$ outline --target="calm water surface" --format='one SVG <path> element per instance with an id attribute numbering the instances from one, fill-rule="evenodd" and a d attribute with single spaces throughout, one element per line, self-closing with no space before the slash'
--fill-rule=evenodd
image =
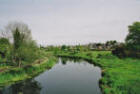
<path id="1" fill-rule="evenodd" d="M 20 82 L 17 83 L 6 87 L 0 91 L 0 94 L 101 94 L 101 92 L 99 86 L 99 80 L 101 77 L 101 71 L 99 67 L 95 67 L 94 65 L 89 63 L 85 61 L 70 60 L 65 58 L 60 58 L 57 64 L 51 69 L 44 72 L 32 79 Z"/>

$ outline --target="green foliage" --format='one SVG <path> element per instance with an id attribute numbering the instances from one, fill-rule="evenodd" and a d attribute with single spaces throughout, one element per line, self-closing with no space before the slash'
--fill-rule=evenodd
<path id="1" fill-rule="evenodd" d="M 57 59 L 55 57 L 51 56 L 51 58 L 47 59 L 42 62 L 40 63 L 42 64 L 35 64 L 37 63 L 31 64 L 29 65 L 24 67 L 18 68 L 17 67 L 9 70 L 9 71 L 1 73 L 0 74 L 0 85 L 3 85 L 12 83 L 18 81 L 27 79 L 32 77 L 40 73 L 41 72 L 42 72 L 47 69 L 51 68 L 56 62 Z"/>
<path id="2" fill-rule="evenodd" d="M 126 39 L 126 42 L 129 43 L 136 44 L 140 44 L 140 22 L 137 22 L 133 23 L 133 25 L 130 25 L 129 28 L 129 33 Z"/>
<path id="3" fill-rule="evenodd" d="M 88 52 L 87 55 L 88 56 L 91 58 L 94 56 L 92 56 L 93 54 L 89 52 Z"/>
<path id="4" fill-rule="evenodd" d="M 54 50 L 54 53 L 55 55 L 59 53 L 59 48 L 57 46 Z"/>
<path id="5" fill-rule="evenodd" d="M 115 40 L 110 40 L 112 41 L 107 41 L 105 44 L 108 49 L 114 49 L 117 44 L 117 41 Z"/>
<path id="6" fill-rule="evenodd" d="M 67 45 L 62 45 L 61 50 L 65 51 L 67 47 L 65 46 Z"/>
<path id="7" fill-rule="evenodd" d="M 121 58 L 126 57 L 125 49 L 125 45 L 123 44 L 122 44 L 118 46 L 113 50 L 112 49 L 112 54 L 117 56 Z"/>
<path id="8" fill-rule="evenodd" d="M 15 31 L 13 31 L 14 44 L 14 50 L 15 50 L 19 49 L 22 44 L 23 44 L 24 40 L 24 34 L 21 34 L 21 33 L 17 27 Z"/>
<path id="9" fill-rule="evenodd" d="M 8 34 L 5 30 L 6 37 L 7 35 L 11 40 L 12 42 L 10 43 L 8 39 L 4 38 L 0 38 L 0 58 L 1 58 L 0 62 L 5 62 L 12 63 L 10 62 L 14 63 L 10 65 L 19 65 L 19 66 L 26 62 L 26 63 L 30 63 L 35 61 L 36 59 L 40 58 L 40 50 L 37 45 L 35 41 L 33 40 L 32 40 L 30 28 L 29 30 L 28 27 L 26 24 L 22 23 L 15 22 L 17 23 L 12 23 L 8 24 L 7 28 L 6 26 L 6 31 L 7 29 L 8 30 Z"/>
<path id="10" fill-rule="evenodd" d="M 137 22 L 133 23 L 133 24 L 129 26 L 129 33 L 126 38 L 127 49 L 128 47 L 129 49 L 132 50 L 140 51 L 140 22 Z"/>
<path id="11" fill-rule="evenodd" d="M 130 57 L 136 58 L 140 58 L 140 52 L 135 50 L 132 50 L 133 48 L 128 48 L 128 45 L 121 45 L 117 46 L 113 51 L 112 49 L 112 54 L 117 56 L 121 58 Z M 130 47 L 130 46 L 129 45 L 129 47 Z M 131 50 L 130 50 L 130 49 L 131 49 Z"/>
<path id="12" fill-rule="evenodd" d="M 10 56 L 10 46 L 11 46 L 8 39 L 6 38 L 0 38 L 0 59 L 1 57 L 0 63 L 6 63 Z"/>
<path id="13" fill-rule="evenodd" d="M 39 53 L 39 48 L 38 48 L 36 43 L 33 41 L 28 42 L 30 43 L 26 43 L 24 44 L 20 47 L 19 48 L 17 51 L 19 56 L 20 56 L 21 60 L 26 62 L 31 63 L 35 61 L 37 59 L 38 59 L 40 54 Z"/>
<path id="14" fill-rule="evenodd" d="M 19 66 L 20 68 L 20 66 L 22 62 L 22 61 L 27 62 L 29 63 L 34 61 L 39 55 L 37 51 L 39 50 L 36 43 L 31 39 L 31 35 L 30 35 L 31 33 L 21 30 L 18 26 L 16 29 L 12 31 L 13 35 L 13 43 L 14 41 L 13 46 L 12 54 L 13 56 L 13 60 L 16 64 L 17 62 Z"/>
<path id="15" fill-rule="evenodd" d="M 8 39 L 6 38 L 0 38 L 0 44 L 5 44 L 9 45 L 10 44 Z"/>
<path id="16" fill-rule="evenodd" d="M 127 28 L 129 28 L 129 32 L 127 36 L 125 41 L 126 43 L 122 45 L 119 45 L 111 52 L 115 55 L 121 57 L 129 57 L 140 58 L 140 22 L 136 22 L 134 23 Z"/>

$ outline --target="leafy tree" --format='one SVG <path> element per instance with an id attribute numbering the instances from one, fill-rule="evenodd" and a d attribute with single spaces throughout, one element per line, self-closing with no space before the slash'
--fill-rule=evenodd
<path id="1" fill-rule="evenodd" d="M 22 59 L 21 60 L 29 63 L 34 62 L 34 59 L 35 61 L 38 57 L 39 59 L 40 52 L 39 54 L 39 49 L 35 41 L 32 40 L 32 41 L 24 43 L 19 47 L 17 51 L 18 52 L 18 56 Z"/>
<path id="2" fill-rule="evenodd" d="M 125 40 L 125 44 L 121 45 L 121 44 L 112 51 L 112 53 L 120 57 L 127 57 L 125 56 L 130 57 L 140 58 L 140 22 L 134 22 L 133 24 L 128 27 L 129 31 L 129 32 Z"/>
<path id="3" fill-rule="evenodd" d="M 112 41 L 107 41 L 106 43 L 107 47 L 109 45 L 111 45 L 111 46 L 116 44 L 118 42 L 115 40 L 110 40 Z"/>
<path id="4" fill-rule="evenodd" d="M 105 44 L 107 48 L 112 49 L 117 45 L 117 41 L 115 40 L 109 40 L 111 41 L 107 41 Z"/>
<path id="5" fill-rule="evenodd" d="M 62 45 L 61 50 L 65 51 L 67 47 L 65 46 L 67 45 Z"/>
<path id="6" fill-rule="evenodd" d="M 21 58 L 22 56 L 21 55 L 22 51 L 21 53 L 22 49 L 20 48 L 22 48 L 24 41 L 24 34 L 21 34 L 21 33 L 17 27 L 14 32 L 13 30 L 13 43 L 14 41 L 13 46 L 13 60 L 14 62 L 18 62 L 20 67 L 21 62 Z"/>
<path id="7" fill-rule="evenodd" d="M 127 36 L 125 42 L 126 40 L 127 48 L 128 48 L 132 50 L 136 50 L 140 51 L 140 22 L 136 22 L 134 23 L 127 28 L 129 28 L 129 32 Z"/>
<path id="8" fill-rule="evenodd" d="M 8 24 L 7 28 L 6 26 L 6 31 L 7 29 L 9 33 L 8 35 L 12 36 L 10 37 L 9 37 L 13 44 L 12 55 L 11 54 L 12 58 L 13 62 L 14 62 L 19 65 L 20 68 L 21 65 L 23 60 L 25 62 L 30 62 L 34 61 L 37 57 L 37 55 L 39 55 L 37 51 L 38 51 L 38 48 L 36 43 L 33 39 L 32 41 L 31 32 L 27 25 L 23 23 L 15 22 L 13 23 Z M 11 34 L 13 35 L 10 35 Z"/>

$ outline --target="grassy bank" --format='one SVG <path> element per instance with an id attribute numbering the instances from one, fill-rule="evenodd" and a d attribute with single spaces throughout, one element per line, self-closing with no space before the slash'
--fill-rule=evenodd
<path id="1" fill-rule="evenodd" d="M 58 52 L 60 53 L 56 55 L 63 56 L 72 57 L 76 57 L 81 58 L 88 60 L 101 67 L 102 69 L 102 76 L 103 76 L 101 80 L 100 81 L 100 86 L 104 94 L 140 94 L 140 59 L 129 58 L 125 58 L 121 59 L 117 57 L 112 55 L 110 51 L 91 51 L 89 52 L 81 52 L 77 53 L 63 52 Z"/>
<path id="2" fill-rule="evenodd" d="M 45 58 L 40 62 L 35 62 L 31 64 L 27 65 L 25 65 L 25 66 L 21 68 L 15 67 L 10 67 L 7 69 L 6 70 L 6 71 L 0 73 L 0 87 L 11 84 L 12 83 L 22 80 L 29 79 L 27 78 L 31 78 L 36 75 L 37 75 L 42 72 L 45 71 L 45 70 L 50 68 L 56 63 L 57 59 L 53 56 L 48 56 Z"/>

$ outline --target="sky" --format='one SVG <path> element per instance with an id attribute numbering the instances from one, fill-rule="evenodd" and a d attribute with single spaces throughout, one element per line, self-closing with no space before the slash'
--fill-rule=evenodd
<path id="1" fill-rule="evenodd" d="M 76 44 L 83 44 L 97 42 L 104 42 L 110 40 L 116 40 L 120 42 L 123 42 L 125 38 L 128 33 L 128 25 L 130 25 L 134 22 L 136 21 L 140 21 L 140 0 L 0 0 L 0 30 L 4 28 L 9 22 L 16 21 L 20 21 L 25 23 L 28 24 L 28 25 L 32 32 L 33 39 L 37 41 L 38 44 L 47 45 L 56 45 L 69 44 L 67 45 Z"/>

